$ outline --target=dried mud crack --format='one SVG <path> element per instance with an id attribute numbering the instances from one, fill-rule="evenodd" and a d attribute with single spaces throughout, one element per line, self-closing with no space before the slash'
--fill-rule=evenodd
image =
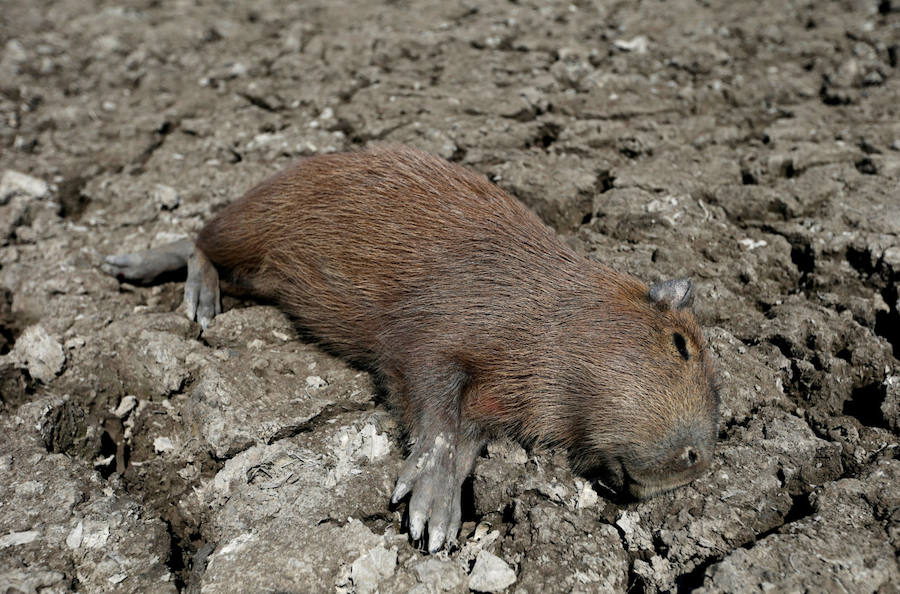
<path id="1" fill-rule="evenodd" d="M 147 3 L 127 7 L 56 0 L 6 6 L 0 30 L 0 427 L 0 591 L 202 591 L 465 592 L 481 551 L 497 556 L 516 576 L 509 592 L 623 592 L 892 591 L 900 588 L 900 293 L 900 113 L 896 2 L 784 3 L 673 0 L 659 5 L 598 2 L 366 3 L 270 1 L 253 6 Z M 447 554 L 429 557 L 405 535 L 405 504 L 387 505 L 405 453 L 402 432 L 369 376 L 301 341 L 286 317 L 264 304 L 227 300 L 225 312 L 203 333 L 180 312 L 180 278 L 156 287 L 127 287 L 97 270 L 102 257 L 187 237 L 254 182 L 304 156 L 363 147 L 375 142 L 408 143 L 473 168 L 522 199 L 578 251 L 649 281 L 689 275 L 697 282 L 696 309 L 718 363 L 722 386 L 720 440 L 712 470 L 693 484 L 644 502 L 619 501 L 586 477 L 573 474 L 564 452 L 492 441 L 465 486 L 463 540 Z"/>

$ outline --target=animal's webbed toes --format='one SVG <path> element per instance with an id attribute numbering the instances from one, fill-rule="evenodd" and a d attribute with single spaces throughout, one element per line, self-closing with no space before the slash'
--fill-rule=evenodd
<path id="1" fill-rule="evenodd" d="M 460 506 L 462 477 L 457 476 L 457 466 L 455 462 L 455 447 L 440 435 L 427 447 L 415 447 L 407 460 L 392 497 L 392 501 L 396 502 L 411 492 L 408 510 L 410 535 L 415 541 L 425 538 L 427 528 L 427 548 L 430 553 L 436 552 L 456 537 L 459 528 L 461 515 Z"/>

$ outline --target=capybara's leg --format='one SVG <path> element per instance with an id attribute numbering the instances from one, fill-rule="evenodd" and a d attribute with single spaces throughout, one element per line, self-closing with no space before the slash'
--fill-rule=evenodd
<path id="1" fill-rule="evenodd" d="M 414 387 L 404 386 L 406 393 L 395 394 L 399 401 L 408 408 L 407 413 L 414 418 L 411 450 L 398 479 L 391 499 L 394 504 L 411 492 L 408 510 L 410 536 L 417 541 L 425 536 L 426 523 L 428 535 L 427 548 L 431 554 L 455 540 L 461 524 L 461 486 L 473 468 L 474 462 L 485 442 L 485 436 L 479 428 L 462 420 L 459 414 L 459 400 L 463 385 L 458 375 L 453 373 L 430 373 L 426 371 L 417 376 L 413 383 Z"/>
<path id="2" fill-rule="evenodd" d="M 163 246 L 140 252 L 107 256 L 101 265 L 103 270 L 121 280 L 149 285 L 165 273 L 174 272 L 187 267 L 187 277 L 184 296 L 185 310 L 188 319 L 199 321 L 204 330 L 214 316 L 221 313 L 219 279 L 218 274 L 214 266 L 204 253 L 195 246 L 193 241 L 186 239 Z"/>
<path id="3" fill-rule="evenodd" d="M 208 258 L 199 248 L 195 248 L 188 260 L 188 274 L 185 286 L 184 298 L 185 312 L 189 319 L 198 321 L 205 330 L 213 317 L 221 312 L 219 277 L 216 268 Z"/>
<path id="4" fill-rule="evenodd" d="M 150 284 L 163 274 L 177 271 L 186 267 L 189 259 L 194 249 L 194 242 L 188 239 L 187 239 L 137 253 L 120 254 L 107 256 L 101 265 L 102 269 L 120 280 L 145 284 Z"/>

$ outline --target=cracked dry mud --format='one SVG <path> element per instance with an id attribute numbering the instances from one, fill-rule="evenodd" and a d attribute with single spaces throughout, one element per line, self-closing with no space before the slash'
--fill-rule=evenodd
<path id="1" fill-rule="evenodd" d="M 874 592 L 900 589 L 900 315 L 897 308 L 900 273 L 900 5 L 896 0 L 827 2 L 400 2 L 82 2 L 6 2 L 0 22 L 0 423 L 0 590 L 5 592 L 466 591 L 471 587 L 526 592 Z M 407 142 L 478 170 L 525 201 L 579 251 L 650 281 L 689 274 L 697 281 L 697 310 L 716 356 L 723 384 L 720 444 L 711 472 L 692 484 L 643 503 L 621 503 L 588 479 L 572 474 L 562 452 L 493 441 L 466 484 L 461 548 L 428 557 L 405 537 L 404 507 L 387 504 L 403 458 L 400 430 L 367 376 L 299 341 L 286 317 L 267 305 L 230 299 L 205 334 L 182 315 L 180 278 L 152 288 L 121 285 L 96 268 L 105 254 L 142 249 L 193 234 L 216 211 L 262 177 L 305 155 L 362 147 L 375 141 Z"/>

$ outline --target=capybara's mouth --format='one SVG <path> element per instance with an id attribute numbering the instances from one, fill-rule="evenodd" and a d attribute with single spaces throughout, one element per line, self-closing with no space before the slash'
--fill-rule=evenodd
<path id="1" fill-rule="evenodd" d="M 688 484 L 701 475 L 707 467 L 693 469 L 689 471 L 672 475 L 642 475 L 631 472 L 623 465 L 624 482 L 623 490 L 636 499 L 644 500 L 661 493 Z"/>

